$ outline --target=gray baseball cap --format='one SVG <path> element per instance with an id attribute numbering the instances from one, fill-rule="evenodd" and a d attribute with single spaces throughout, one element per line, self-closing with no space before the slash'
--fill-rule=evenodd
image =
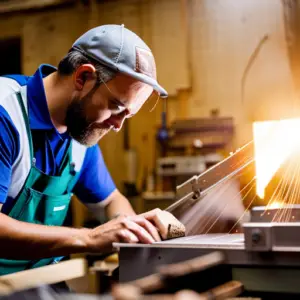
<path id="1" fill-rule="evenodd" d="M 76 49 L 89 57 L 111 69 L 128 75 L 153 87 L 163 99 L 168 96 L 167 91 L 157 83 L 157 79 L 155 59 L 150 49 L 142 39 L 134 33 L 123 26 L 125 25 L 103 25 L 89 30 L 76 40 L 71 48 Z"/>

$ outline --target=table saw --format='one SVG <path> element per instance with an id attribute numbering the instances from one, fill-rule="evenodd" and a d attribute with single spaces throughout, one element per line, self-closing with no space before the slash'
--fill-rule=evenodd
<path id="1" fill-rule="evenodd" d="M 195 176 L 181 185 L 177 187 L 177 201 L 166 209 L 186 225 L 187 233 L 185 237 L 155 243 L 150 245 L 136 244 L 114 244 L 119 250 L 120 271 L 119 269 L 120 282 L 128 282 L 154 273 L 157 267 L 162 265 L 179 262 L 197 257 L 218 250 L 223 252 L 226 259 L 222 268 L 214 274 L 216 278 L 223 276 L 230 279 L 242 281 L 249 295 L 260 293 L 285 293 L 289 295 L 296 294 L 299 300 L 300 286 L 298 282 L 300 277 L 300 206 L 295 204 L 276 207 L 254 206 L 250 208 L 253 191 L 247 184 L 235 194 L 237 179 L 254 170 L 253 142 L 251 142 L 235 152 L 223 161 L 214 166 L 199 176 Z M 203 203 L 218 203 L 218 205 L 209 209 L 215 212 L 214 218 L 202 220 L 205 215 L 209 210 Z M 230 220 L 230 229 L 223 226 L 215 226 L 226 213 L 227 208 L 227 220 Z M 244 198 L 248 198 L 246 210 L 238 205 Z M 233 201 L 228 210 L 227 199 L 232 199 L 238 195 L 236 203 Z M 213 197 L 219 193 L 220 197 Z"/>

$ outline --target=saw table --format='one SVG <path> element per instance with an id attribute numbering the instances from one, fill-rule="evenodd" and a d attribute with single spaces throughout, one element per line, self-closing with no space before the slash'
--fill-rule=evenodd
<path id="1" fill-rule="evenodd" d="M 217 250 L 222 252 L 225 257 L 224 265 L 215 271 L 215 278 L 226 277 L 226 280 L 237 280 L 243 283 L 247 292 L 252 293 L 279 293 L 288 294 L 290 298 L 279 298 L 283 299 L 291 299 L 291 294 L 296 294 L 296 300 L 300 297 L 300 286 L 298 282 L 300 277 L 300 207 L 295 205 L 285 207 L 270 209 L 266 211 L 266 207 L 253 207 L 250 215 L 240 223 L 240 230 L 232 231 L 225 233 L 189 234 L 194 231 L 188 230 L 188 236 L 172 240 L 155 243 L 150 245 L 134 244 L 114 244 L 119 250 L 119 270 L 120 282 L 132 281 L 154 273 L 158 266 L 179 262 L 201 256 Z M 223 161 L 199 176 L 195 176 L 182 185 L 178 187 L 177 192 L 178 200 L 166 210 L 174 214 L 179 220 L 183 219 L 186 211 L 194 211 L 207 195 L 215 195 L 221 185 L 252 165 L 254 160 L 252 143 L 251 142 Z M 283 214 L 290 216 L 290 222 L 272 222 L 274 215 Z M 193 214 L 193 218 L 197 220 L 199 214 Z"/>
<path id="2" fill-rule="evenodd" d="M 140 245 L 120 244 L 116 245 L 119 249 L 119 265 L 120 263 L 119 275 L 120 282 L 126 282 L 147 276 L 155 272 L 157 267 L 162 265 L 174 263 L 198 257 L 212 252 L 216 250 L 221 251 L 225 257 L 225 262 L 222 267 L 216 269 L 216 280 L 223 278 L 227 280 L 236 280 L 242 282 L 246 290 L 251 296 L 263 293 L 271 293 L 296 294 L 296 299 L 300 294 L 300 286 L 298 282 L 300 277 L 300 223 L 280 224 L 272 224 L 268 226 L 257 227 L 254 223 L 245 224 L 245 234 L 212 234 L 202 235 L 180 238 L 173 240 L 160 242 L 150 245 Z M 288 237 L 284 234 L 290 231 L 291 233 Z"/>

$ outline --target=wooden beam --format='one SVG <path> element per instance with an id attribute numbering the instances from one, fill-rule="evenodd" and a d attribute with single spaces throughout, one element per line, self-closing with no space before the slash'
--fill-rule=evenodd
<path id="1" fill-rule="evenodd" d="M 63 5 L 68 4 L 75 3 L 75 0 L 11 0 L 4 3 L 0 3 L 0 14 L 3 13 L 14 12 L 18 12 L 26 10 L 37 9 L 41 9 L 53 6 Z"/>
<path id="2" fill-rule="evenodd" d="M 22 290 L 37 287 L 46 284 L 52 284 L 85 276 L 88 273 L 87 262 L 85 259 L 72 259 L 70 260 L 42 267 L 37 268 L 14 273 L 8 275 L 0 276 L 0 295 L 3 295 Z"/>

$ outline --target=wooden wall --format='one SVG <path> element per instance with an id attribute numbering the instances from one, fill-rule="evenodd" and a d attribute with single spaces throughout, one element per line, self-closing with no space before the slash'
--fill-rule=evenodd
<path id="1" fill-rule="evenodd" d="M 78 3 L 72 7 L 38 12 L 4 15 L 0 17 L 1 37 L 22 36 L 23 73 L 32 74 L 40 63 L 56 64 L 63 57 L 77 37 L 88 29 L 106 23 L 123 23 L 142 37 L 153 50 L 157 60 L 158 76 L 161 82 L 169 91 L 171 96 L 168 102 L 169 122 L 177 117 L 191 117 L 208 116 L 212 109 L 218 108 L 223 116 L 234 116 L 237 128 L 235 147 L 240 146 L 252 138 L 251 125 L 253 121 L 286 116 L 296 112 L 297 102 L 294 93 L 294 84 L 288 54 L 284 21 L 283 0 L 147 0 L 141 1 L 136 0 L 92 2 L 88 7 Z M 154 144 L 155 131 L 160 122 L 161 102 L 153 112 L 149 112 L 156 99 L 151 99 L 139 114 L 130 121 L 130 145 L 137 150 L 140 177 L 145 166 L 152 167 L 155 159 Z M 120 186 L 124 175 L 123 135 L 112 133 L 103 139 L 100 144 L 107 163 L 118 186 Z"/>
<path id="2" fill-rule="evenodd" d="M 247 0 L 239 1 L 231 0 L 201 1 L 193 0 L 191 8 L 192 49 L 191 53 L 193 64 L 193 92 L 190 102 L 190 115 L 196 116 L 200 115 L 207 115 L 210 109 L 218 107 L 223 115 L 234 115 L 237 127 L 236 145 L 241 145 L 251 138 L 252 129 L 251 125 L 253 121 L 288 116 L 293 110 L 295 102 L 293 82 L 287 50 L 284 26 L 283 6 L 281 1 L 265 0 Z"/>

